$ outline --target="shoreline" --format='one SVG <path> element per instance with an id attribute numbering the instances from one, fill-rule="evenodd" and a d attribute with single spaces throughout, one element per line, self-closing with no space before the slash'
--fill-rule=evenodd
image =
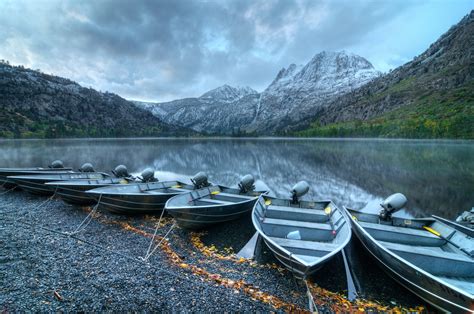
<path id="1" fill-rule="evenodd" d="M 168 137 L 87 137 L 41 138 L 0 138 L 0 142 L 27 141 L 70 141 L 93 140 L 101 141 L 122 140 L 170 140 L 188 141 L 211 140 L 234 140 L 238 141 L 242 140 L 246 141 L 251 140 L 260 141 L 258 140 L 267 141 L 279 140 L 286 141 L 338 141 L 342 142 L 346 141 L 361 142 L 365 141 L 380 142 L 413 142 L 417 143 L 424 142 L 455 143 L 463 143 L 470 144 L 474 143 L 474 139 L 427 138 L 395 138 L 373 137 L 294 137 L 272 136 L 250 137 L 215 136 L 191 137 L 175 137 L 172 136 Z"/>
<path id="2" fill-rule="evenodd" d="M 235 254 L 245 242 L 250 230 L 242 237 L 241 229 L 249 223 L 245 219 L 236 222 L 231 226 L 220 226 L 202 233 L 194 233 L 181 229 L 174 230 L 147 263 L 139 263 L 139 257 L 144 256 L 159 217 L 129 217 L 117 216 L 99 211 L 85 231 L 70 238 L 64 233 L 75 229 L 89 212 L 91 208 L 82 208 L 66 204 L 55 199 L 39 207 L 47 199 L 30 195 L 23 192 L 16 191 L 0 196 L 1 227 L 4 237 L 5 257 L 0 267 L 5 284 L 0 301 L 0 309 L 5 310 L 55 311 L 60 310 L 72 311 L 91 310 L 131 311 L 139 309 L 169 311 L 262 311 L 307 310 L 307 301 L 305 287 L 295 281 L 290 273 L 275 263 L 271 255 L 263 254 L 255 261 L 236 258 Z M 322 285 L 313 287 L 319 310 L 323 311 L 350 304 L 343 296 L 343 285 L 335 292 L 324 289 L 324 285 L 330 285 L 338 276 L 338 268 L 333 265 L 313 279 Z M 393 301 L 376 302 L 360 301 L 356 306 L 365 306 L 369 304 L 394 308 Z M 168 229 L 171 219 L 167 218 L 157 234 L 162 236 Z M 417 304 L 404 304 L 406 309 Z"/>

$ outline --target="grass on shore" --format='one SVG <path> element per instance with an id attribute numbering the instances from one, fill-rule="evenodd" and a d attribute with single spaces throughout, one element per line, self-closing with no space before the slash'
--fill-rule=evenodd
<path id="1" fill-rule="evenodd" d="M 308 129 L 296 132 L 295 136 L 308 137 L 375 137 L 398 138 L 443 138 L 474 139 L 474 82 L 470 82 L 462 87 L 450 90 L 442 90 L 419 96 L 415 98 L 413 104 L 395 110 L 365 121 L 358 120 L 322 125 L 319 121 L 313 122 Z M 404 88 L 412 84 L 405 84 Z"/>

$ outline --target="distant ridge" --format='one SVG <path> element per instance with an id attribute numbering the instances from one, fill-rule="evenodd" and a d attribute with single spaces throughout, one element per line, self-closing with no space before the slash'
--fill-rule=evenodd
<path id="1" fill-rule="evenodd" d="M 89 137 L 148 136 L 186 134 L 186 132 L 168 125 L 147 111 L 136 107 L 130 102 L 112 93 L 102 93 L 89 88 L 85 88 L 70 80 L 56 76 L 49 75 L 19 66 L 12 66 L 3 60 L 0 64 L 0 100 L 2 112 L 0 116 L 0 137 L 15 137 L 20 138 Z"/>
<path id="2" fill-rule="evenodd" d="M 151 111 L 153 114 L 169 124 L 181 126 L 192 129 L 196 131 L 209 134 L 224 135 L 232 134 L 235 128 L 250 123 L 253 118 L 255 109 L 255 103 L 259 96 L 258 92 L 249 87 L 233 87 L 226 84 L 211 90 L 196 98 L 188 98 L 162 103 L 148 103 L 137 101 L 132 101 L 136 106 Z"/>
<path id="3" fill-rule="evenodd" d="M 260 94 L 249 87 L 232 87 L 227 84 L 205 93 L 201 97 L 182 99 L 164 103 L 152 103 L 134 102 L 137 106 L 148 110 L 167 123 L 188 127 L 200 132 L 211 134 L 237 135 L 260 134 L 274 134 L 303 119 L 312 116 L 313 111 L 322 106 L 329 100 L 337 96 L 345 93 L 366 83 L 380 75 L 367 60 L 359 56 L 345 52 L 328 52 L 324 51 L 315 55 L 312 60 L 302 67 L 292 64 L 286 69 L 282 69 L 265 91 Z"/>

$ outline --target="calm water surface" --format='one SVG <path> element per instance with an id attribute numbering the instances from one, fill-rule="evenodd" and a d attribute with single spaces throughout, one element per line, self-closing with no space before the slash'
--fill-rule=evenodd
<path id="1" fill-rule="evenodd" d="M 131 172 L 137 173 L 148 167 L 155 167 L 159 180 L 176 179 L 186 179 L 199 171 L 206 171 L 211 182 L 234 186 L 242 175 L 249 173 L 254 175 L 260 188 L 265 187 L 277 195 L 287 197 L 291 186 L 299 180 L 307 180 L 312 188 L 306 198 L 319 199 L 332 199 L 337 205 L 361 208 L 367 203 L 376 204 L 389 195 L 396 192 L 404 193 L 409 200 L 407 211 L 398 214 L 418 217 L 434 213 L 452 219 L 459 213 L 474 206 L 474 142 L 438 141 L 373 140 L 255 139 L 69 139 L 65 140 L 0 140 L 0 167 L 45 166 L 55 159 L 62 159 L 65 164 L 76 168 L 85 162 L 91 162 L 97 170 L 109 171 L 119 164 L 125 164 Z"/>

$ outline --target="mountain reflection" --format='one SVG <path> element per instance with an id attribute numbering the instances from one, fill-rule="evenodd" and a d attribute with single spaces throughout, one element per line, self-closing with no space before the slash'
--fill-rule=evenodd
<path id="1" fill-rule="evenodd" d="M 236 139 L 75 139 L 70 140 L 0 141 L 0 167 L 20 167 L 46 165 L 54 159 L 62 159 L 65 164 L 76 168 L 85 162 L 92 162 L 96 169 L 108 171 L 119 164 L 125 164 L 131 172 L 139 172 L 148 167 L 153 167 L 158 171 L 157 176 L 162 180 L 185 179 L 199 171 L 206 171 L 211 182 L 227 185 L 235 185 L 243 174 L 252 173 L 255 177 L 259 188 L 267 188 L 277 195 L 287 197 L 293 184 L 301 180 L 307 180 L 312 188 L 305 198 L 320 199 L 331 199 L 338 205 L 359 208 L 368 202 L 378 202 L 390 194 L 397 192 L 404 193 L 409 200 L 407 214 L 417 216 L 435 214 L 453 219 L 458 212 L 471 208 L 474 203 L 474 145 L 468 142 L 344 140 Z"/>

